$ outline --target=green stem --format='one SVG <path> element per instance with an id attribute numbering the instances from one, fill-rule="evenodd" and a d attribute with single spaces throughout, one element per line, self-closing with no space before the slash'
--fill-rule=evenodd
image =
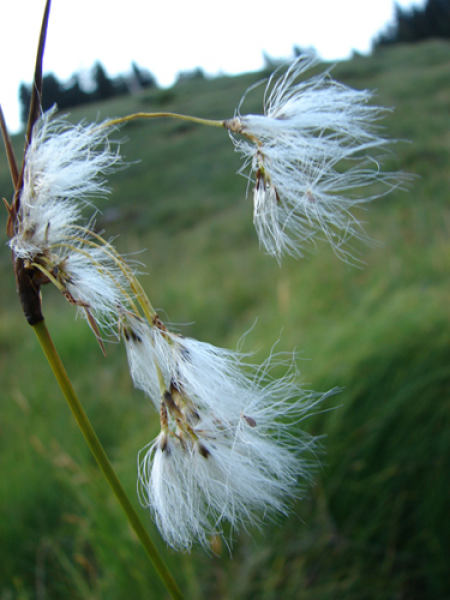
<path id="1" fill-rule="evenodd" d="M 123 124 L 129 121 L 140 119 L 146 119 L 169 118 L 178 119 L 204 125 L 216 127 L 226 127 L 226 121 L 204 119 L 196 117 L 167 112 L 162 112 L 158 113 L 137 113 L 114 119 L 109 120 L 102 124 L 102 127 L 106 127 Z"/>
<path id="2" fill-rule="evenodd" d="M 49 363 L 65 397 L 92 453 L 122 508 L 129 522 L 147 553 L 159 576 L 174 600 L 183 600 L 183 596 L 171 574 L 146 530 L 140 520 L 134 508 L 126 494 L 78 398 L 75 392 L 43 320 L 33 326 L 33 327 Z"/>

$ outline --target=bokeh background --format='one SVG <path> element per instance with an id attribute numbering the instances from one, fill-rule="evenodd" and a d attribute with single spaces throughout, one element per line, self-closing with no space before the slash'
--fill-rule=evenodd
<path id="1" fill-rule="evenodd" d="M 179 324 L 183 334 L 233 349 L 247 330 L 244 350 L 255 350 L 255 362 L 264 360 L 276 340 L 280 351 L 297 350 L 304 384 L 320 392 L 339 385 L 344 391 L 324 402 L 323 411 L 301 425 L 322 438 L 323 450 L 313 486 L 293 507 L 292 514 L 236 534 L 232 553 L 217 539 L 210 554 L 199 548 L 188 554 L 172 552 L 161 540 L 146 510 L 138 510 L 188 598 L 246 599 L 450 599 L 448 564 L 450 553 L 449 487 L 450 449 L 450 45 L 445 39 L 383 40 L 368 57 L 358 55 L 335 66 L 332 77 L 358 89 L 376 90 L 375 103 L 394 109 L 383 122 L 386 134 L 396 141 L 384 167 L 417 175 L 407 191 L 396 191 L 357 214 L 376 245 L 355 244 L 355 254 L 365 262 L 359 269 L 340 262 L 325 242 L 303 260 L 285 259 L 281 267 L 259 249 L 245 179 L 235 174 L 241 164 L 225 132 L 169 121 L 132 123 L 118 134 L 128 167 L 111 177 L 111 197 L 100 202 L 97 226 L 115 239 L 118 250 L 145 263 L 144 287 L 164 320 Z M 0 377 L 2 393 L 0 418 L 0 600 L 164 598 L 168 597 L 93 461 L 17 302 L 5 232 L 1 232 Z M 157 433 L 158 419 L 149 401 L 133 389 L 122 345 L 109 344 L 106 360 L 87 325 L 54 289 L 44 289 L 44 315 L 71 379 L 123 483 L 136 505 L 136 455 Z M 143 111 L 164 110 L 220 119 L 232 116 L 244 91 L 269 73 L 269 63 L 264 71 L 232 77 L 206 78 L 201 71 L 193 71 L 166 90 L 153 85 L 70 109 L 73 122 Z M 0 159 L 0 194 L 10 199 L 12 191 L 5 158 Z M 248 95 L 245 111 L 261 112 L 263 86 Z M 22 155 L 23 135 L 13 137 L 18 156 Z"/>

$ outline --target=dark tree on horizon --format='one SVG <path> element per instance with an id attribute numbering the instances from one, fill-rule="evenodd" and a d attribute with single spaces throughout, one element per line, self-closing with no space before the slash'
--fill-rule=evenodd
<path id="1" fill-rule="evenodd" d="M 144 89 L 156 86 L 156 81 L 154 76 L 146 69 L 139 67 L 137 63 L 134 61 L 131 63 L 132 71 L 140 87 Z"/>
<path id="2" fill-rule="evenodd" d="M 110 98 L 115 95 L 114 85 L 112 81 L 108 76 L 101 62 L 95 62 L 92 73 L 94 82 L 96 87 L 96 94 L 97 98 L 102 100 Z"/>
<path id="3" fill-rule="evenodd" d="M 43 76 L 42 110 L 46 111 L 56 104 L 59 109 L 64 109 L 90 102 L 93 100 L 92 95 L 82 90 L 79 82 L 79 78 L 77 74 L 73 75 L 68 82 L 63 83 L 52 73 Z M 22 82 L 19 87 L 19 96 L 21 120 L 24 125 L 27 121 L 31 98 L 31 86 Z"/>
<path id="4" fill-rule="evenodd" d="M 400 43 L 412 43 L 432 38 L 450 39 L 450 0 L 427 0 L 423 7 L 419 7 L 403 8 L 395 3 L 395 13 L 394 22 L 387 27 L 385 31 L 380 33 L 373 41 L 374 48 L 380 47 L 386 45 Z"/>
<path id="5" fill-rule="evenodd" d="M 60 109 L 65 109 L 100 100 L 105 100 L 115 96 L 125 95 L 130 92 L 127 75 L 119 75 L 113 79 L 109 78 L 102 64 L 98 61 L 92 68 L 90 74 L 93 85 L 92 92 L 85 91 L 80 83 L 80 75 L 75 73 L 67 82 L 62 82 L 52 73 L 43 76 L 43 88 L 42 107 L 44 112 L 55 105 Z M 22 82 L 19 87 L 19 96 L 21 120 L 24 125 L 27 121 L 31 98 L 31 85 Z M 143 83 L 143 87 L 152 85 L 156 87 L 156 82 L 149 72 L 140 68 L 139 72 Z"/>

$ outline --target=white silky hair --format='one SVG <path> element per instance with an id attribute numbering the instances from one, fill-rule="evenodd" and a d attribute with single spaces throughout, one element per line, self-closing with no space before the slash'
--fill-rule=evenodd
<path id="1" fill-rule="evenodd" d="M 20 198 L 20 206 L 18 218 L 19 226 L 18 232 L 9 242 L 17 257 L 31 259 L 40 252 L 44 252 L 47 247 L 74 234 L 70 227 L 80 219 L 82 207 L 90 203 L 93 197 L 102 196 L 108 193 L 104 176 L 120 163 L 120 157 L 117 150 L 113 150 L 107 138 L 113 128 L 98 123 L 73 125 L 65 118 L 55 118 L 56 106 L 42 115 L 35 124 L 31 141 L 25 153 L 24 183 Z"/>
<path id="2" fill-rule="evenodd" d="M 263 115 L 237 115 L 233 121 L 240 124 L 231 130 L 240 133 L 245 137 L 238 140 L 232 132 L 232 138 L 236 148 L 244 157 L 244 164 L 241 170 L 251 180 L 256 172 L 254 192 L 254 223 L 261 244 L 269 254 L 280 260 L 284 254 L 303 257 L 304 249 L 315 247 L 315 239 L 318 233 L 328 239 L 337 255 L 351 262 L 352 256 L 346 245 L 352 237 L 367 239 L 366 233 L 350 209 L 384 195 L 399 185 L 402 175 L 382 172 L 380 152 L 390 141 L 379 135 L 378 121 L 386 110 L 368 103 L 373 95 L 367 91 L 357 91 L 333 80 L 328 71 L 299 82 L 300 77 L 319 62 L 315 54 L 300 55 L 281 77 L 273 76 L 267 84 Z M 377 183 L 382 183 L 382 190 L 362 196 L 364 188 Z"/>
<path id="3" fill-rule="evenodd" d="M 229 522 L 232 530 L 251 524 L 257 524 L 265 514 L 286 513 L 292 499 L 300 493 L 302 486 L 311 476 L 311 463 L 307 456 L 316 447 L 316 440 L 300 431 L 298 425 L 324 396 L 304 389 L 297 383 L 298 375 L 291 362 L 285 377 L 273 378 L 270 372 L 280 364 L 280 357 L 273 356 L 260 367 L 247 364 L 245 355 L 152 328 L 149 324 L 131 317 L 127 323 L 126 343 L 131 372 L 135 386 L 145 391 L 157 407 L 161 407 L 161 394 L 155 361 L 168 386 L 174 381 L 188 403 L 187 418 L 192 435 L 186 435 L 178 421 L 168 416 L 168 425 L 151 444 L 141 451 L 139 458 L 139 491 L 142 504 L 150 508 L 160 531 L 167 543 L 178 549 L 189 549 L 195 541 L 207 546 L 212 534 L 224 534 L 224 523 Z"/>
<path id="4" fill-rule="evenodd" d="M 91 204 L 92 198 L 105 195 L 109 192 L 104 177 L 122 162 L 117 149 L 113 150 L 108 138 L 114 128 L 102 123 L 72 125 L 65 117 L 57 117 L 55 107 L 41 115 L 34 127 L 31 142 L 25 154 L 24 182 L 20 197 L 17 231 L 9 243 L 15 255 L 32 263 L 36 261 L 60 282 L 60 287 L 68 293 L 68 299 L 89 310 L 90 316 L 108 333 L 117 335 L 118 307 L 128 303 L 128 281 L 126 273 L 132 271 L 129 267 L 119 266 L 124 262 L 111 245 L 94 233 L 94 221 L 83 225 L 82 212 L 84 207 Z M 81 309 L 80 313 L 87 317 L 87 312 Z"/>

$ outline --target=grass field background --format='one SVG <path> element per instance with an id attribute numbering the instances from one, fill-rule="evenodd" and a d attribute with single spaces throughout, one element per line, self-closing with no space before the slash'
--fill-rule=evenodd
<path id="1" fill-rule="evenodd" d="M 398 190 L 358 214 L 376 245 L 355 245 L 362 268 L 348 267 L 323 242 L 302 260 L 285 259 L 281 267 L 258 247 L 245 179 L 235 174 L 241 164 L 225 132 L 169 121 L 132 123 L 118 134 L 128 167 L 110 178 L 112 195 L 99 203 L 98 227 L 115 239 L 119 250 L 145 263 L 144 287 L 164 320 L 178 324 L 185 335 L 233 349 L 247 330 L 244 350 L 255 351 L 254 361 L 262 362 L 277 339 L 280 352 L 296 349 L 305 386 L 320 391 L 342 386 L 342 393 L 327 400 L 324 411 L 301 425 L 321 437 L 324 450 L 313 488 L 294 507 L 291 515 L 235 535 L 233 557 L 219 541 L 210 555 L 200 548 L 183 555 L 166 548 L 145 510 L 138 510 L 188 598 L 236 600 L 315 599 L 450 599 L 449 557 L 450 381 L 450 45 L 438 41 L 410 46 L 398 46 L 336 65 L 333 77 L 358 89 L 376 90 L 375 103 L 393 108 L 383 123 L 387 134 L 397 141 L 385 168 L 416 174 L 408 192 Z M 167 596 L 92 459 L 29 326 L 25 322 L 16 296 L 6 236 L 2 231 L 0 319 L 0 600 L 163 598 Z M 105 360 L 89 329 L 55 289 L 44 289 L 44 315 L 69 375 L 123 483 L 136 505 L 136 454 L 158 431 L 158 419 L 147 398 L 133 389 L 122 346 L 110 343 Z M 237 77 L 183 82 L 167 90 L 152 90 L 71 113 L 74 121 L 124 115 L 131 112 L 164 110 L 220 119 L 232 116 L 246 88 L 262 78 L 260 73 Z M 0 162 L 0 195 L 10 199 L 12 190 L 4 157 Z M 262 86 L 249 95 L 242 112 L 261 112 Z M 19 154 L 23 141 L 19 135 L 13 140 Z"/>

